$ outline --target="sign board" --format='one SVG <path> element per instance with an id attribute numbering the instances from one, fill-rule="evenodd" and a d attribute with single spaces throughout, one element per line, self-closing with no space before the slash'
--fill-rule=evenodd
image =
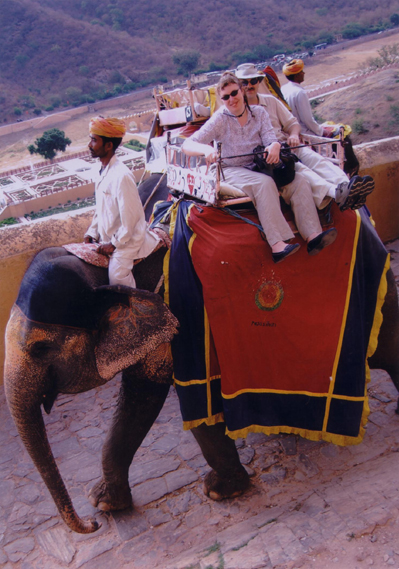
<path id="1" fill-rule="evenodd" d="M 190 157 L 185 155 L 180 148 L 172 145 L 168 145 L 167 150 L 167 184 L 169 188 L 185 194 L 189 197 L 193 197 L 212 204 L 216 203 L 217 194 L 216 173 L 216 169 L 212 168 L 208 170 L 204 157 Z"/>

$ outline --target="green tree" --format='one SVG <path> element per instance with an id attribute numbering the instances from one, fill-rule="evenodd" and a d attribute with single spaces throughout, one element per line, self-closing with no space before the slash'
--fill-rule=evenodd
<path id="1" fill-rule="evenodd" d="M 173 61 L 178 67 L 177 73 L 187 76 L 197 68 L 200 57 L 200 52 L 193 50 L 186 50 L 176 53 L 173 57 Z"/>
<path id="2" fill-rule="evenodd" d="M 390 16 L 390 20 L 394 27 L 399 25 L 399 14 L 395 13 Z"/>
<path id="3" fill-rule="evenodd" d="M 72 87 L 68 87 L 65 91 L 66 102 L 69 104 L 79 104 L 81 101 L 82 90 L 78 87 L 70 86 Z"/>
<path id="4" fill-rule="evenodd" d="M 342 35 L 344 39 L 353 39 L 359 37 L 364 34 L 367 33 L 367 28 L 360 24 L 356 22 L 352 22 L 354 23 L 345 24 L 347 25 L 342 29 Z"/>
<path id="5" fill-rule="evenodd" d="M 56 151 L 65 151 L 67 146 L 71 144 L 71 140 L 65 136 L 65 132 L 55 128 L 54 128 L 44 132 L 42 136 L 36 139 L 34 144 L 28 146 L 28 149 L 31 154 L 39 154 L 46 159 L 53 159 L 56 155 Z"/>

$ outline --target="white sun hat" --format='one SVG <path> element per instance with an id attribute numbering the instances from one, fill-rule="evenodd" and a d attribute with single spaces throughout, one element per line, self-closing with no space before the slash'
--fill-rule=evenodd
<path id="1" fill-rule="evenodd" d="M 245 63 L 238 66 L 235 72 L 236 77 L 240 79 L 249 79 L 258 77 L 262 77 L 266 76 L 262 72 L 258 71 L 255 65 L 251 63 Z"/>

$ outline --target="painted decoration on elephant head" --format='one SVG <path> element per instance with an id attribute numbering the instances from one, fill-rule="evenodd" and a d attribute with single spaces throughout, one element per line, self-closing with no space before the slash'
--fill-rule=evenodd
<path id="1" fill-rule="evenodd" d="M 272 311 L 278 308 L 281 304 L 283 300 L 284 296 L 284 292 L 283 288 L 281 284 L 275 281 L 267 281 L 261 285 L 255 295 L 255 302 L 259 309 L 268 311 Z"/>

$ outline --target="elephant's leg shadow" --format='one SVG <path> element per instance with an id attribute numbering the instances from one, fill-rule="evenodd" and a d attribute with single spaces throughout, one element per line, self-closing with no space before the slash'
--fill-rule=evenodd
<path id="1" fill-rule="evenodd" d="M 96 483 L 89 493 L 89 499 L 92 505 L 103 511 L 120 510 L 132 507 L 132 498 L 128 478 L 130 465 L 136 452 L 158 416 L 163 406 L 169 391 L 169 384 L 155 382 L 148 380 L 139 364 L 123 372 L 121 386 L 111 426 L 102 450 L 102 463 L 103 475 L 101 480 Z"/>
<path id="2" fill-rule="evenodd" d="M 205 476 L 204 483 L 204 493 L 214 500 L 219 500 L 236 497 L 242 494 L 249 486 L 249 476 L 245 469 L 241 464 L 237 450 L 234 441 L 226 435 L 225 430 L 226 426 L 224 422 L 209 426 L 204 423 L 192 429 L 192 433 L 197 441 L 208 464 L 213 469 Z"/>

